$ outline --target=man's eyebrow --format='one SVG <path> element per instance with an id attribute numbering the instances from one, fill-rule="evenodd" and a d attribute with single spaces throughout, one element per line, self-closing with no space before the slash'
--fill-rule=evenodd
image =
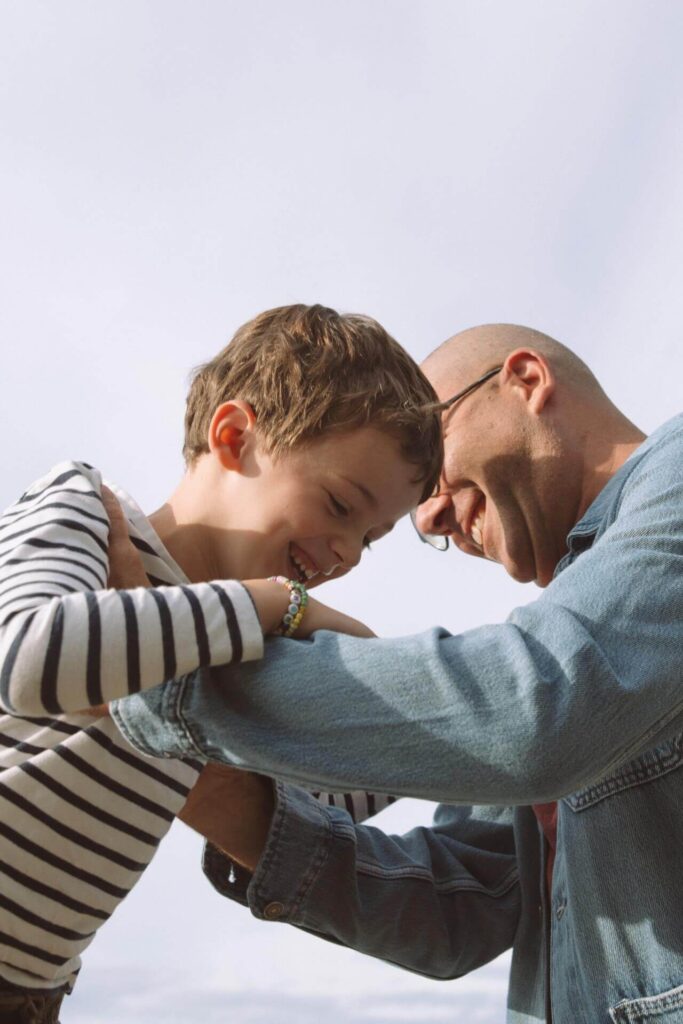
<path id="1" fill-rule="evenodd" d="M 377 507 L 379 503 L 374 494 L 362 484 L 351 478 L 341 475 L 340 474 L 342 480 L 348 483 L 359 491 L 370 505 L 374 507 Z"/>

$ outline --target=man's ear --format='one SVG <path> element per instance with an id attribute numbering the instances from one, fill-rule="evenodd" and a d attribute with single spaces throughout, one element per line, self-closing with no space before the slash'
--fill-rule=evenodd
<path id="1" fill-rule="evenodd" d="M 543 355 L 534 350 L 521 348 L 510 353 L 505 360 L 501 374 L 501 384 L 515 389 L 517 393 L 528 405 L 531 412 L 539 415 L 554 393 L 556 386 L 556 378 L 552 368 Z"/>
<path id="2" fill-rule="evenodd" d="M 255 415 L 249 403 L 237 399 L 222 403 L 215 411 L 210 423 L 208 441 L 209 450 L 220 462 L 225 469 L 241 471 L 244 457 L 255 441 Z"/>

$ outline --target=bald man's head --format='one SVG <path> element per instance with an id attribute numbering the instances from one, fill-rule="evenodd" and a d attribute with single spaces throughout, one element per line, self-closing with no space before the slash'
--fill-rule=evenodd
<path id="1" fill-rule="evenodd" d="M 515 324 L 488 324 L 467 329 L 449 338 L 430 354 L 424 362 L 422 368 L 440 395 L 454 392 L 465 386 L 495 366 L 502 365 L 511 352 L 521 349 L 529 349 L 539 353 L 550 363 L 555 374 L 562 383 L 587 395 L 606 398 L 600 385 L 592 372 L 580 358 L 562 343 L 535 329 Z"/>
<path id="2" fill-rule="evenodd" d="M 566 550 L 567 535 L 610 477 L 645 436 L 612 404 L 587 366 L 564 345 L 537 330 L 512 324 L 493 324 L 467 329 L 444 342 L 422 365 L 443 404 L 444 460 L 439 490 L 418 511 L 418 525 L 423 533 L 446 535 L 465 552 L 500 562 L 515 579 L 547 585 Z M 457 402 L 447 401 L 467 389 Z"/>

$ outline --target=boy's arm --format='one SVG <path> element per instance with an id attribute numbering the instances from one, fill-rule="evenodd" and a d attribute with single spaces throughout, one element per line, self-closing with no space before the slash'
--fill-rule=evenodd
<path id="1" fill-rule="evenodd" d="M 272 780 L 259 774 L 243 772 L 223 765 L 210 764 L 205 767 L 190 793 L 179 817 L 215 845 L 226 851 L 242 866 L 253 870 L 260 857 L 270 826 L 274 805 Z M 119 502 L 107 487 L 102 487 L 102 498 L 110 523 L 109 552 L 109 585 L 119 589 L 149 585 L 139 554 L 130 541 L 126 524 Z M 324 805 L 343 806 L 354 822 L 358 823 L 371 817 L 395 801 L 395 797 L 358 791 L 340 794 L 314 792 L 313 797 Z M 108 715 L 108 706 L 104 704 L 87 711 L 99 715 Z"/>
<path id="2" fill-rule="evenodd" d="M 113 590 L 108 588 L 110 526 L 101 495 L 101 479 L 98 472 L 80 463 L 65 463 L 35 485 L 0 518 L 0 708 L 14 715 L 39 715 L 72 712 L 140 691 L 204 665 L 218 665 L 261 657 L 263 648 L 262 630 L 252 600 L 242 584 L 232 581 Z"/>

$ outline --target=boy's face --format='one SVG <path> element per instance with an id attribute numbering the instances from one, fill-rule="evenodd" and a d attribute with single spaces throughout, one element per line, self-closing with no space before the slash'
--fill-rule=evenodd
<path id="1" fill-rule="evenodd" d="M 344 434 L 330 435 L 274 458 L 262 450 L 255 434 L 244 445 L 236 469 L 224 469 L 221 478 L 220 510 L 214 507 L 213 522 L 218 527 L 217 514 L 222 514 L 222 527 L 214 533 L 222 550 L 214 552 L 223 574 L 238 579 L 253 579 L 279 574 L 308 581 L 311 587 L 332 576 L 339 577 L 359 562 L 364 547 L 389 532 L 397 520 L 418 503 L 423 485 L 414 482 L 417 468 L 402 457 L 398 442 L 379 430 L 367 426 Z"/>

